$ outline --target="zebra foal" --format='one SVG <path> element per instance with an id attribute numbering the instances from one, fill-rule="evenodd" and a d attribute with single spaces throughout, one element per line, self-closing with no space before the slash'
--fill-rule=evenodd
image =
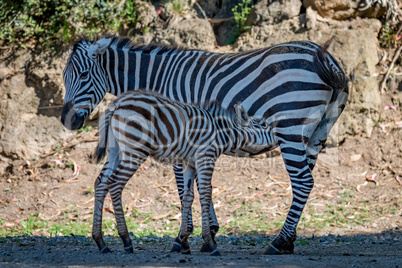
<path id="1" fill-rule="evenodd" d="M 202 215 L 202 235 L 211 255 L 216 256 L 221 255 L 211 235 L 210 229 L 209 212 L 212 192 L 211 179 L 216 159 L 222 154 L 231 151 L 263 148 L 274 142 L 271 129 L 263 118 L 257 119 L 250 119 L 241 105 L 235 105 L 236 114 L 223 109 L 217 104 L 202 106 L 178 102 L 154 93 L 140 90 L 126 93 L 117 98 L 109 107 L 99 124 L 100 132 L 98 145 L 94 154 L 94 158 L 98 164 L 105 156 L 108 150 L 107 160 L 95 183 L 95 204 L 93 228 L 93 237 L 102 253 L 110 251 L 103 240 L 101 231 L 102 209 L 105 196 L 109 190 L 115 213 L 118 232 L 124 243 L 124 249 L 128 252 L 133 252 L 133 248 L 125 222 L 121 199 L 122 191 L 125 185 L 148 156 L 171 163 L 183 163 L 184 171 L 184 188 L 181 226 L 179 235 L 181 250 L 183 254 L 190 254 L 190 248 L 187 240 L 189 235 L 188 226 L 189 214 L 194 197 L 193 186 L 195 175 L 197 175 Z"/>

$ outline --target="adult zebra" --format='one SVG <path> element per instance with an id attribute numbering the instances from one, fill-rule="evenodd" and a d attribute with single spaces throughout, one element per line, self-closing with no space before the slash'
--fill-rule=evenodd
<path id="1" fill-rule="evenodd" d="M 322 47 L 311 42 L 300 41 L 281 44 L 266 48 L 237 53 L 220 54 L 197 50 L 151 45 L 142 46 L 131 43 L 129 39 L 113 37 L 105 37 L 97 41 L 82 40 L 76 43 L 68 59 L 63 75 L 66 91 L 61 121 L 69 129 L 81 128 L 85 119 L 108 92 L 117 96 L 130 89 L 136 90 L 140 88 L 157 91 L 163 95 L 186 103 L 195 102 L 217 101 L 224 108 L 232 109 L 235 103 L 241 103 L 248 114 L 267 118 L 267 122 L 272 126 L 277 144 L 267 147 L 264 152 L 280 146 L 284 163 L 290 177 L 293 193 L 293 200 L 284 225 L 280 233 L 266 250 L 265 254 L 293 253 L 297 224 L 314 183 L 311 173 L 315 165 L 318 154 L 325 142 L 332 127 L 343 110 L 347 101 L 348 94 L 347 79 L 337 62 L 326 50 L 327 45 Z M 178 166 L 175 171 L 179 193 L 182 200 L 183 179 L 182 167 Z M 211 233 L 215 234 L 219 228 L 211 202 L 210 216 L 211 224 Z M 176 242 L 172 249 L 177 251 L 181 249 Z M 232 154 L 245 154 L 240 151 Z"/>
<path id="2" fill-rule="evenodd" d="M 200 106 L 192 104 L 187 104 L 169 99 L 154 92 L 141 90 L 126 92 L 113 101 L 99 123 L 99 142 L 94 154 L 97 164 L 105 157 L 107 148 L 108 154 L 107 159 L 102 170 L 96 180 L 95 187 L 96 196 L 94 214 L 101 215 L 96 219 L 101 219 L 104 196 L 109 192 L 112 200 L 116 218 L 118 232 L 124 242 L 124 249 L 132 254 L 133 248 L 125 222 L 121 199 L 123 188 L 141 165 L 150 156 L 156 159 L 172 163 L 183 162 L 185 182 L 182 210 L 182 220 L 179 236 L 183 254 L 190 254 L 190 246 L 187 240 L 189 235 L 188 228 L 188 217 L 194 197 L 193 184 L 195 174 L 197 174 L 202 214 L 202 236 L 205 244 L 212 256 L 220 256 L 219 251 L 211 235 L 209 224 L 209 211 L 212 191 L 211 180 L 216 160 L 222 153 L 237 150 L 259 150 L 273 143 L 272 128 L 268 126 L 264 118 L 250 118 L 240 105 L 235 106 L 236 114 L 223 109 L 216 103 Z M 110 252 L 102 237 L 101 221 L 94 221 L 93 226 L 97 233 L 95 240 L 101 252 Z M 102 187 L 102 183 L 106 183 L 108 188 Z"/>

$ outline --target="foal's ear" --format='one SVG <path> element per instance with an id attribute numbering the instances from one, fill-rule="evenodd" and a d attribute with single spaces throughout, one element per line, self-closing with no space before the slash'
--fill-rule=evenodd
<path id="1" fill-rule="evenodd" d="M 249 121 L 249 118 L 247 113 L 244 108 L 241 104 L 235 104 L 234 106 L 234 110 L 236 114 L 240 125 L 248 125 Z"/>
<path id="2" fill-rule="evenodd" d="M 100 55 L 104 54 L 106 50 L 110 45 L 112 41 L 112 40 L 111 36 L 110 38 L 103 38 L 90 45 L 88 49 L 88 54 L 91 58 L 95 58 L 99 55 Z"/>

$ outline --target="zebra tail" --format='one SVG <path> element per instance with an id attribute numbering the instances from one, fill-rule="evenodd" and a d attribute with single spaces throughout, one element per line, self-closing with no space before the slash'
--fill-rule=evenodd
<path id="1" fill-rule="evenodd" d="M 99 137 L 97 146 L 92 157 L 93 160 L 98 164 L 104 159 L 106 155 L 108 138 L 109 132 L 109 126 L 112 115 L 113 116 L 115 108 L 115 103 L 112 103 L 109 107 L 107 111 L 105 113 L 101 118 L 99 122 Z"/>
<path id="2" fill-rule="evenodd" d="M 323 81 L 328 85 L 334 89 L 334 95 L 337 95 L 338 92 L 341 91 L 348 93 L 348 83 L 349 79 L 347 77 L 344 73 L 342 69 L 333 57 L 329 54 L 327 50 L 334 37 L 333 37 L 327 41 L 321 48 L 322 49 L 317 49 L 315 60 L 318 67 L 318 74 Z M 332 65 L 329 59 L 334 63 Z"/>

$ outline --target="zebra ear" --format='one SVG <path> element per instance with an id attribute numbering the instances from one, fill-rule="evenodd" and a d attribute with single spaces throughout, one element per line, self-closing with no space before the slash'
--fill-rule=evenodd
<path id="1" fill-rule="evenodd" d="M 99 55 L 100 55 L 104 54 L 106 50 L 110 45 L 112 41 L 112 38 L 102 38 L 89 46 L 88 51 L 88 55 L 93 58 L 95 58 Z"/>
<path id="2" fill-rule="evenodd" d="M 235 104 L 234 107 L 235 112 L 237 116 L 239 123 L 239 124 L 244 126 L 248 125 L 249 121 L 249 118 L 247 113 L 244 108 L 241 104 Z"/>

